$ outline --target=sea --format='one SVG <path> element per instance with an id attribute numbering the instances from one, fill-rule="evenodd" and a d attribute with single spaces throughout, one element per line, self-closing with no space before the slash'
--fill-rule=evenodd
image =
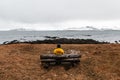
<path id="1" fill-rule="evenodd" d="M 63 38 L 67 38 L 71 39 L 69 38 L 80 39 L 93 39 L 99 41 L 103 41 L 112 43 L 116 43 L 114 42 L 116 41 L 120 42 L 120 30 L 81 30 L 83 31 L 79 30 L 63 30 L 59 31 L 0 31 L 0 44 L 1 44 L 6 41 L 18 40 L 22 42 L 27 41 L 43 40 L 47 38 L 44 36 L 56 37 Z"/>

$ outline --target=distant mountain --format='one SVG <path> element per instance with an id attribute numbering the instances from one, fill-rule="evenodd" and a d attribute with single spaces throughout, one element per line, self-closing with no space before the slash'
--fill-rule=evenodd
<path id="1" fill-rule="evenodd" d="M 74 27 L 68 28 L 64 30 L 98 30 L 102 31 L 107 30 L 120 30 L 120 29 L 115 27 L 111 28 L 101 28 L 99 29 L 95 27 L 91 26 L 87 26 L 83 27 L 79 27 L 81 28 Z"/>
<path id="2" fill-rule="evenodd" d="M 65 29 L 63 30 L 67 31 L 65 30 L 69 31 L 80 30 L 82 31 L 83 30 L 94 30 L 99 31 L 112 30 L 120 30 L 120 28 L 118 27 L 114 27 L 110 28 L 112 27 L 107 27 L 99 28 L 92 26 L 85 26 L 83 27 L 78 27 L 80 28 L 76 27 L 73 27 Z M 23 28 L 16 28 L 18 29 L 13 29 L 7 31 L 42 31 L 40 30 L 29 29 Z M 55 31 L 57 30 L 53 30 L 51 31 Z M 62 30 L 58 30 L 56 31 L 60 31 Z M 47 31 L 47 30 L 46 29 L 46 31 Z M 48 31 L 49 31 L 49 30 L 48 29 Z"/>
<path id="3" fill-rule="evenodd" d="M 12 29 L 8 31 L 37 31 L 35 30 L 22 28 L 18 28 L 16 29 Z"/>
<path id="4" fill-rule="evenodd" d="M 74 27 L 66 29 L 67 30 L 100 30 L 96 28 L 91 26 L 86 26 L 84 27 L 79 27 L 81 28 Z"/>

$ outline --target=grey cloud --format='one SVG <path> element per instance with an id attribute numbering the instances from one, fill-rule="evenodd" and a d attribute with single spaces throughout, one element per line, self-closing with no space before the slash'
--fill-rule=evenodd
<path id="1" fill-rule="evenodd" d="M 74 19 L 83 20 L 107 20 L 120 19 L 120 0 L 0 0 L 0 18 L 3 19 L 7 20 L 20 22 L 27 23 L 38 23 L 42 22 L 44 23 L 53 22 L 57 22 L 69 20 L 76 20 Z"/>

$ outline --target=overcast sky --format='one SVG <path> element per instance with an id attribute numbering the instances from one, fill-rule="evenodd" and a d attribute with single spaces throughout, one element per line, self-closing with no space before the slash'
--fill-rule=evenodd
<path id="1" fill-rule="evenodd" d="M 94 26 L 98 28 L 103 28 L 101 27 L 110 28 L 119 28 L 120 30 L 120 0 L 0 0 L 0 30 L 12 29 L 17 28 L 22 28 L 37 29 L 41 30 L 50 29 L 48 30 L 53 29 L 57 30 L 69 28 L 73 27 L 77 27 L 77 28 L 85 26 Z"/>

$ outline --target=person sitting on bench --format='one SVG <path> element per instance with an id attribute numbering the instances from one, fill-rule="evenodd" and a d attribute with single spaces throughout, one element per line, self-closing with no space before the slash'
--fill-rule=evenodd
<path id="1" fill-rule="evenodd" d="M 57 44 L 57 48 L 53 50 L 55 51 L 53 53 L 57 55 L 61 55 L 64 54 L 64 50 L 62 49 L 60 44 Z"/>

